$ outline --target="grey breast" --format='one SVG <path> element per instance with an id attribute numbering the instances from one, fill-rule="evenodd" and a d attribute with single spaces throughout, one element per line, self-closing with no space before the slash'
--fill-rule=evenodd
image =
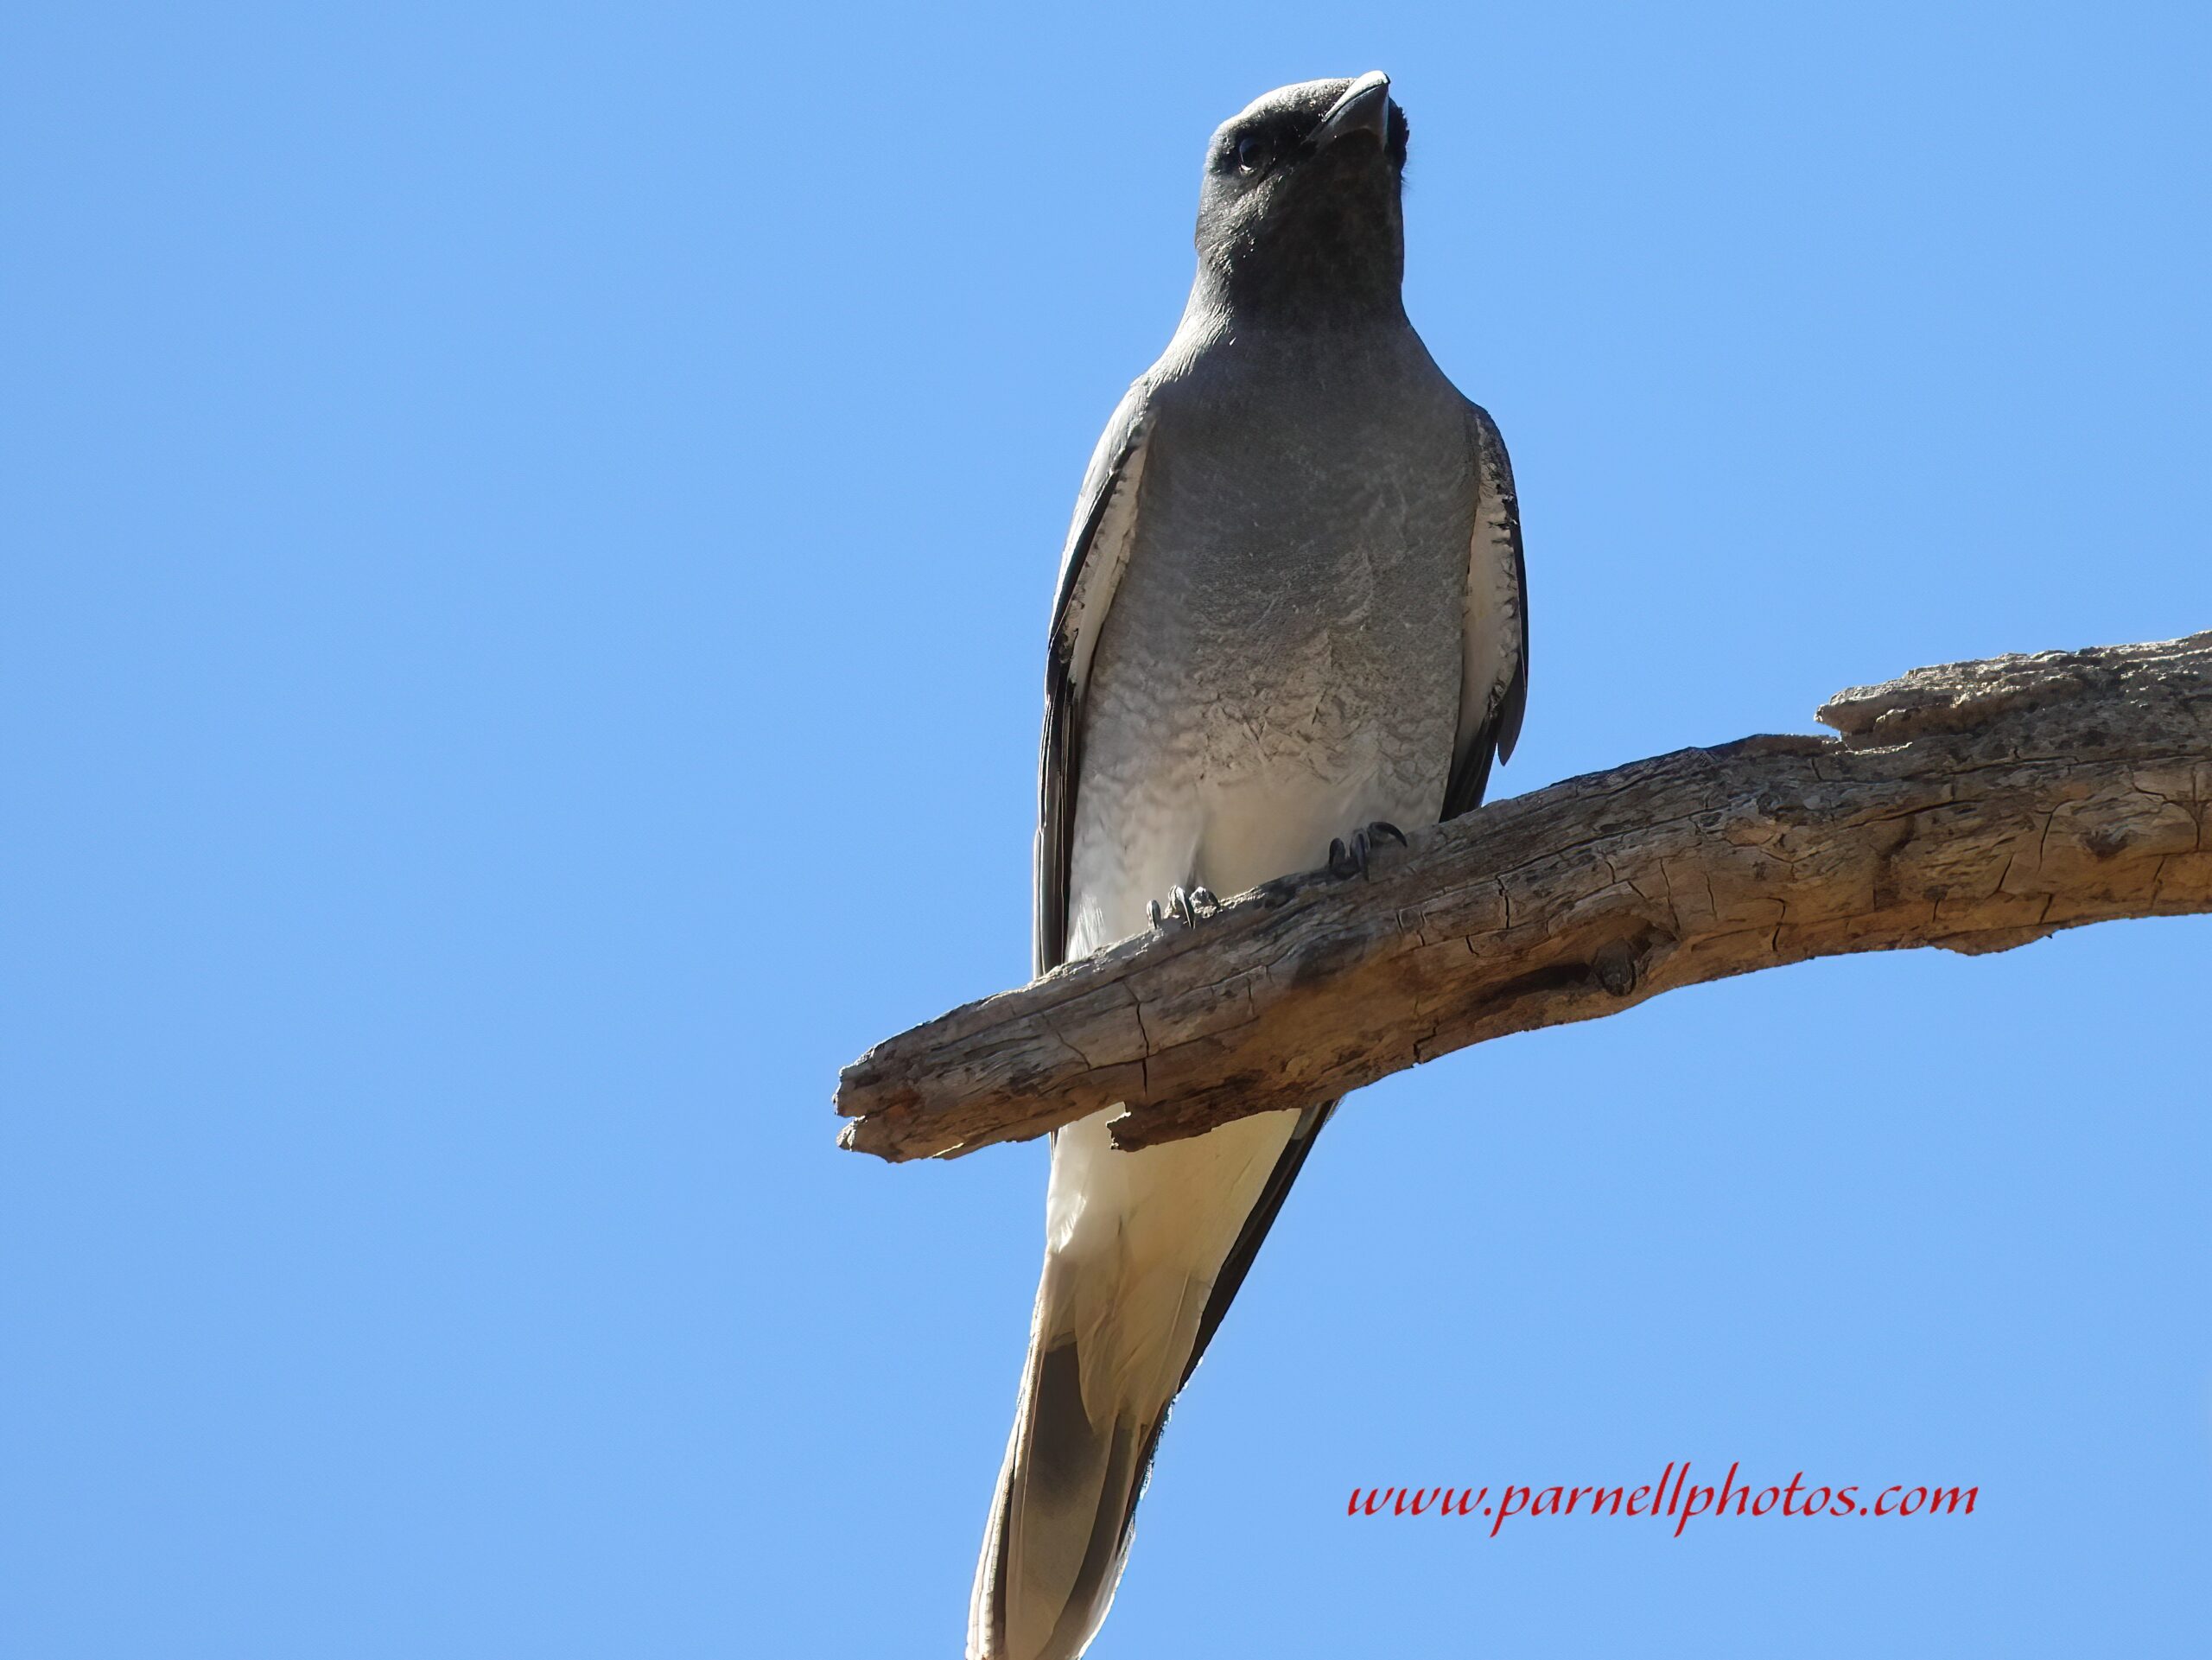
<path id="1" fill-rule="evenodd" d="M 1340 353 L 1217 347 L 1160 381 L 1130 559 L 1100 636 L 1086 714 L 1083 790 L 1106 810 L 1117 782 L 1166 770 L 1203 775 L 1295 765 L 1326 772 L 1379 751 L 1403 798 L 1441 801 L 1458 715 L 1465 587 L 1476 493 L 1463 404 L 1408 328 L 1400 337 L 1352 342 Z"/>

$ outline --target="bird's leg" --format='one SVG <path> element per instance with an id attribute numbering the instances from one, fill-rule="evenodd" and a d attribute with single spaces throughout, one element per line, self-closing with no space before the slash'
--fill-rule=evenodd
<path id="1" fill-rule="evenodd" d="M 1341 879 L 1365 875 L 1371 848 L 1385 841 L 1393 841 L 1402 847 L 1408 845 L 1405 835 L 1395 825 L 1384 821 L 1375 821 L 1352 833 L 1349 844 L 1343 839 L 1332 839 L 1327 867 L 1331 874 Z"/>
<path id="2" fill-rule="evenodd" d="M 1156 929 L 1163 925 L 1166 916 L 1172 915 L 1186 927 L 1221 909 L 1220 902 L 1211 891 L 1202 885 L 1188 887 L 1179 885 L 1173 887 L 1165 912 L 1160 900 L 1147 901 L 1147 913 L 1151 926 Z"/>

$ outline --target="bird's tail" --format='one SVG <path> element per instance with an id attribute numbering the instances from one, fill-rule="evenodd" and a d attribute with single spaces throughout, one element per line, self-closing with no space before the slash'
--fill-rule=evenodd
<path id="1" fill-rule="evenodd" d="M 1128 1555 L 1135 1511 L 1169 1405 L 1205 1351 L 1331 1108 L 1248 1117 L 1195 1139 L 1127 1154 L 1110 1148 L 1103 1115 L 1066 1128 L 1055 1137 L 1047 1209 L 1047 1250 L 1033 1320 L 1018 1412 L 988 1523 L 970 1608 L 969 1660 L 1075 1660 L 1106 1615 Z"/>

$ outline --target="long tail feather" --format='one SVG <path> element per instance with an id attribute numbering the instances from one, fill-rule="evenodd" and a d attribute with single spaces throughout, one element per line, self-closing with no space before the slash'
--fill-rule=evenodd
<path id="1" fill-rule="evenodd" d="M 1076 1660 L 1103 1621 L 1127 1559 L 1135 1512 L 1168 1409 L 1218 1326 L 1329 1110 L 1249 1118 L 1196 1140 L 1128 1154 L 1109 1149 L 1101 1118 L 1070 1127 L 1055 1140 L 1047 1243 L 1016 1420 L 996 1490 L 971 1604 L 969 1653 L 972 1660 Z"/>

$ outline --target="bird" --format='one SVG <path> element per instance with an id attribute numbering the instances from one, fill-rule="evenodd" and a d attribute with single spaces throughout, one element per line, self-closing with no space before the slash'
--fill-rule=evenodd
<path id="1" fill-rule="evenodd" d="M 1166 350 L 1120 400 L 1087 467 L 1058 569 L 1048 639 L 1034 869 L 1033 963 L 1038 974 L 1155 926 L 1203 926 L 1223 895 L 1325 865 L 1350 879 L 1378 847 L 1479 805 L 1495 759 L 1510 758 L 1523 719 L 1529 671 L 1527 582 L 1510 462 L 1497 427 L 1437 366 L 1404 311 L 1402 190 L 1410 129 L 1384 73 L 1285 86 L 1256 99 L 1213 132 L 1204 158 L 1191 296 Z M 1129 1152 L 1111 1146 L 1105 1110 L 1053 1133 L 1046 1207 L 1046 1244 L 1012 1433 L 990 1510 L 969 1613 L 969 1660 L 1074 1660 L 1100 1630 L 1128 1556 L 1135 1513 L 1170 1407 L 1205 1352 L 1335 1105 L 1249 1115 L 1193 1138 Z"/>

